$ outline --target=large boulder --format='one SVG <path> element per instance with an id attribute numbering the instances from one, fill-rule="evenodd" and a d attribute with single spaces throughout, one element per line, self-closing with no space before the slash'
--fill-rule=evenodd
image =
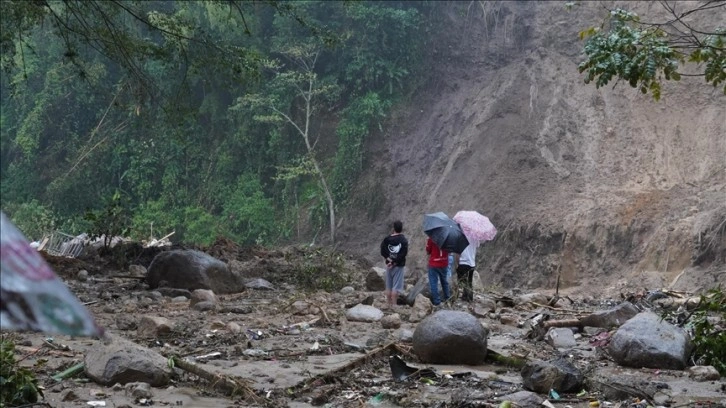
<path id="1" fill-rule="evenodd" d="M 642 312 L 632 318 L 622 325 L 612 337 L 608 347 L 611 356 L 619 365 L 639 368 L 682 369 L 686 367 L 688 357 L 693 347 L 689 336 L 685 331 L 665 321 L 659 316 L 652 312 Z"/>
<path id="2" fill-rule="evenodd" d="M 152 289 L 161 286 L 191 290 L 202 289 L 208 289 L 218 293 L 236 293 L 244 290 L 244 280 L 238 275 L 230 270 L 225 263 L 203 252 L 194 250 L 172 250 L 157 254 L 147 270 L 146 281 Z"/>
<path id="3" fill-rule="evenodd" d="M 446 310 L 440 310 L 424 319 L 417 327 L 413 336 L 413 350 L 422 362 L 428 363 L 477 365 L 483 363 L 487 352 L 487 342 L 488 332 L 475 317 L 466 312 Z"/>
<path id="4" fill-rule="evenodd" d="M 109 336 L 106 342 L 91 348 L 85 356 L 85 372 L 87 376 L 97 383 L 102 385 L 125 384 L 133 382 L 145 382 L 155 386 L 164 386 L 168 383 L 173 373 L 165 357 L 149 349 L 117 336 Z"/>

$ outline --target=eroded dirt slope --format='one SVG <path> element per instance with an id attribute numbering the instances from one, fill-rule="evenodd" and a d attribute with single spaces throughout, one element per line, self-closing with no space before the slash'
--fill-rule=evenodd
<path id="1" fill-rule="evenodd" d="M 604 11 L 600 2 L 583 2 L 568 13 L 561 2 L 451 2 L 446 10 L 452 30 L 430 49 L 434 64 L 431 80 L 412 98 L 408 107 L 392 115 L 380 139 L 368 147 L 368 176 L 360 185 L 358 214 L 345 214 L 340 236 L 342 247 L 378 262 L 377 247 L 391 220 L 399 217 L 406 225 L 412 248 L 409 272 L 416 275 L 425 269 L 424 238 L 420 228 L 424 213 L 442 210 L 452 215 L 460 209 L 474 209 L 489 215 L 499 230 L 498 239 L 482 248 L 479 268 L 494 286 L 553 287 L 559 274 L 564 286 L 616 291 L 627 285 L 654 287 L 665 286 L 693 290 L 726 281 L 726 98 L 720 90 L 703 84 L 702 78 L 687 78 L 679 83 L 668 83 L 659 103 L 624 84 L 599 89 L 585 84 L 577 69 L 582 47 L 577 31 L 601 21 Z M 657 3 L 643 2 L 631 7 L 645 16 L 662 11 Z M 726 10 L 715 10 L 703 24 L 716 24 L 726 18 Z"/>

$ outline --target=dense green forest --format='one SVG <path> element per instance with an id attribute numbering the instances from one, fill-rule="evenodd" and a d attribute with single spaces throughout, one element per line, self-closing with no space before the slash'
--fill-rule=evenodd
<path id="1" fill-rule="evenodd" d="M 321 234 L 334 240 L 337 213 L 351 205 L 351 190 L 361 172 L 365 140 L 380 133 L 388 113 L 427 75 L 426 50 L 438 2 L 386 2 L 90 1 L 65 0 L 36 2 L 2 1 L 1 206 L 31 240 L 56 229 L 75 235 L 82 232 L 120 234 L 143 240 L 175 231 L 175 240 L 206 245 L 222 235 L 241 243 L 268 244 Z"/>

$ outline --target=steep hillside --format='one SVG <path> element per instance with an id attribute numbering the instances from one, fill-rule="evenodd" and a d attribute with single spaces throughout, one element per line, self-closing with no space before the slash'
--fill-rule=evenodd
<path id="1" fill-rule="evenodd" d="M 624 84 L 599 89 L 585 85 L 576 69 L 582 46 L 576 33 L 583 28 L 600 22 L 605 11 L 598 2 L 583 2 L 569 13 L 561 2 L 451 2 L 446 12 L 451 29 L 430 51 L 435 65 L 430 79 L 411 99 L 409 105 L 391 117 L 378 140 L 368 146 L 367 177 L 358 187 L 358 207 L 343 217 L 340 232 L 341 247 L 379 263 L 378 245 L 393 218 L 403 219 L 412 247 L 410 274 L 425 270 L 424 236 L 420 228 L 424 213 L 442 210 L 452 215 L 460 209 L 474 209 L 488 215 L 499 229 L 498 238 L 480 248 L 478 269 L 489 284 L 504 287 L 554 287 L 558 274 L 566 287 L 616 292 L 625 286 L 650 289 L 668 286 L 692 290 L 726 280 L 726 96 L 695 78 L 667 84 L 662 101 L 656 102 Z M 644 15 L 660 12 L 658 3 L 642 2 L 635 9 Z M 715 10 L 712 23 L 726 21 L 726 10 Z"/>

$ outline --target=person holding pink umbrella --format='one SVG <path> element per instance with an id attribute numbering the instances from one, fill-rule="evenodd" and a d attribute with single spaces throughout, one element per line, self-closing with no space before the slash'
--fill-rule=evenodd
<path id="1" fill-rule="evenodd" d="M 473 286 L 473 275 L 476 265 L 476 251 L 481 242 L 494 239 L 497 230 L 487 217 L 475 211 L 460 211 L 452 218 L 459 224 L 468 240 L 469 244 L 460 255 L 458 261 L 458 265 L 456 269 L 458 285 L 463 291 L 461 298 L 465 301 L 470 302 L 474 301 Z"/>

